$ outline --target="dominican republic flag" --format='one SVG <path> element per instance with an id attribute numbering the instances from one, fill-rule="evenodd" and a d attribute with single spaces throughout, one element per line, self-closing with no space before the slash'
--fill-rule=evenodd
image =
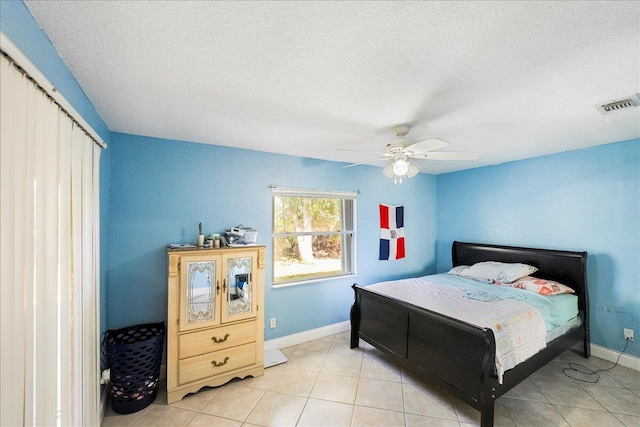
<path id="1" fill-rule="evenodd" d="M 404 218 L 404 208 L 402 205 L 396 206 L 392 206 L 380 204 L 380 251 L 379 260 L 393 260 L 405 258 Z"/>

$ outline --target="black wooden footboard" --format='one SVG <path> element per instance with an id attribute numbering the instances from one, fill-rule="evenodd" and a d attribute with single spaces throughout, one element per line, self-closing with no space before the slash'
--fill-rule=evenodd
<path id="1" fill-rule="evenodd" d="M 360 338 L 384 352 L 398 358 L 412 369 L 429 378 L 435 384 L 446 389 L 461 400 L 475 408 L 492 421 L 482 426 L 492 425 L 494 406 L 493 388 L 496 381 L 495 368 L 495 342 L 493 332 L 489 329 L 483 329 L 438 313 L 420 308 L 399 300 L 380 295 L 353 284 L 355 300 L 351 313 L 352 332 L 351 339 L 351 348 L 357 347 Z"/>

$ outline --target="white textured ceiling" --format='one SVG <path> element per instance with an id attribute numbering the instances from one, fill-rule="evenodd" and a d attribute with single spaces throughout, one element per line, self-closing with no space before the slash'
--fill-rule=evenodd
<path id="1" fill-rule="evenodd" d="M 373 154 L 338 151 L 334 148 L 381 150 L 394 136 L 390 126 L 407 122 L 415 125 L 409 136 L 416 141 L 436 137 L 452 142 L 444 151 L 475 151 L 483 153 L 477 161 L 421 161 L 422 171 L 437 174 L 640 137 L 640 107 L 603 117 L 593 106 L 640 92 L 640 2 L 371 2 L 73 1 L 25 1 L 111 131 L 214 144 L 337 161 L 356 162 L 374 158 Z"/>

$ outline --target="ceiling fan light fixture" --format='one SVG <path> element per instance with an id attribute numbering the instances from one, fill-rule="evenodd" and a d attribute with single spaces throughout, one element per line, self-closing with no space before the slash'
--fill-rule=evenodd
<path id="1" fill-rule="evenodd" d="M 420 167 L 417 163 L 412 160 L 409 160 L 405 158 L 396 158 L 388 164 L 382 169 L 382 172 L 386 177 L 394 179 L 394 183 L 402 183 L 402 178 L 406 175 L 408 179 L 416 175 L 420 172 Z"/>
<path id="2" fill-rule="evenodd" d="M 398 159 L 393 162 L 393 171 L 395 175 L 399 176 L 403 176 L 407 174 L 409 170 L 409 165 L 411 164 L 407 161 L 403 159 Z"/>

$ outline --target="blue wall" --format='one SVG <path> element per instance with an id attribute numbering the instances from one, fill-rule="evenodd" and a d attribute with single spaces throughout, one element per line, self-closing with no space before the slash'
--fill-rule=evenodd
<path id="1" fill-rule="evenodd" d="M 453 240 L 584 251 L 588 252 L 588 274 L 590 298 L 592 343 L 620 351 L 624 347 L 623 328 L 640 329 L 640 139 L 617 143 L 438 176 L 437 271 L 446 271 L 451 265 L 449 249 Z M 629 344 L 627 352 L 640 357 L 640 349 L 637 341 Z"/>
<path id="2" fill-rule="evenodd" d="M 198 233 L 198 223 L 202 221 L 204 233 L 220 232 L 239 223 L 259 229 L 258 242 L 267 246 L 267 259 L 265 299 L 265 318 L 277 317 L 279 327 L 265 330 L 265 339 L 271 339 L 347 320 L 354 295 L 349 285 L 355 281 L 364 285 L 380 280 L 435 272 L 436 204 L 436 177 L 421 173 L 403 185 L 395 185 L 375 167 L 366 166 L 344 169 L 344 164 L 216 146 L 113 133 L 111 137 L 110 152 L 111 158 L 108 289 L 106 302 L 109 329 L 131 324 L 165 320 L 167 303 L 166 244 L 177 242 L 194 242 Z M 271 192 L 269 184 L 285 188 L 358 191 L 357 246 L 358 277 L 320 282 L 278 289 L 271 289 L 271 208 Z M 378 261 L 379 222 L 378 203 L 405 204 L 405 227 L 407 235 L 407 258 L 396 261 Z"/>

